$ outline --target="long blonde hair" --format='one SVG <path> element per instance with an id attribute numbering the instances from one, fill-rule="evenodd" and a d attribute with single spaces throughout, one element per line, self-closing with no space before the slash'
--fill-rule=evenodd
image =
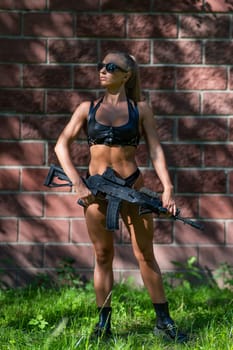
<path id="1" fill-rule="evenodd" d="M 141 100 L 141 93 L 140 78 L 138 65 L 134 56 L 131 55 L 126 52 L 118 51 L 112 51 L 108 53 L 110 53 L 120 55 L 124 60 L 126 65 L 126 69 L 131 72 L 131 76 L 130 77 L 127 81 L 125 85 L 126 96 L 130 99 L 131 99 L 135 102 L 137 102 Z"/>

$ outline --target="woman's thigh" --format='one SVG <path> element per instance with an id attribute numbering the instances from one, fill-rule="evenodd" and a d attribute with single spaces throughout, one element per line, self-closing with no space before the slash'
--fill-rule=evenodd
<path id="1" fill-rule="evenodd" d="M 90 238 L 94 246 L 96 251 L 109 251 L 109 253 L 113 252 L 113 233 L 106 229 L 106 216 L 107 204 L 104 200 L 100 200 L 95 202 L 88 206 L 85 210 L 85 215 L 86 223 L 89 235 Z"/>
<path id="2" fill-rule="evenodd" d="M 130 235 L 133 248 L 135 255 L 147 255 L 153 256 L 153 235 L 154 231 L 153 226 L 153 219 L 152 214 L 147 214 L 139 215 L 139 211 L 138 206 L 127 203 L 124 202 L 122 207 L 121 214 L 122 219 Z"/>

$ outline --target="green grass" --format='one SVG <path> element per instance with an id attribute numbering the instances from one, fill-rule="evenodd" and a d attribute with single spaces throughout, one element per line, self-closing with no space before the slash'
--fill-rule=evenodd
<path id="1" fill-rule="evenodd" d="M 233 292 L 228 289 L 220 289 L 216 286 L 211 285 L 194 287 L 186 281 L 177 287 L 172 287 L 166 284 L 166 291 L 170 303 L 171 315 L 181 327 L 191 335 L 192 339 L 187 345 L 172 344 L 153 336 L 153 328 L 155 321 L 155 315 L 148 295 L 144 288 L 136 288 L 129 282 L 115 285 L 112 297 L 113 314 L 112 321 L 113 339 L 107 342 L 103 340 L 98 341 L 91 338 L 91 333 L 97 320 L 94 291 L 91 282 L 80 287 L 60 285 L 56 287 L 40 286 L 29 286 L 28 288 L 0 290 L 0 350 L 46 350 L 99 349 L 145 350 L 176 349 L 233 350 Z"/>

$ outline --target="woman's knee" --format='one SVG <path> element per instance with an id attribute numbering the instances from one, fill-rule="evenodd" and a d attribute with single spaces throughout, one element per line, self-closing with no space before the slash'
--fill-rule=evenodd
<path id="1" fill-rule="evenodd" d="M 100 248 L 95 250 L 96 257 L 96 261 L 98 265 L 105 266 L 112 266 L 113 259 L 114 255 L 113 249 L 105 248 Z"/>
<path id="2" fill-rule="evenodd" d="M 142 262 L 150 264 L 155 262 L 155 257 L 153 251 L 150 249 L 140 249 L 136 248 L 138 249 L 134 249 L 134 254 L 136 258 L 139 263 L 143 263 Z"/>

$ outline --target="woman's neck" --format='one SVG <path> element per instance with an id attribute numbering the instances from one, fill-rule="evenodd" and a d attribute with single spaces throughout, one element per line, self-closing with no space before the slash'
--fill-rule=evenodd
<path id="1" fill-rule="evenodd" d="M 115 105 L 120 104 L 118 103 L 126 101 L 127 97 L 125 93 L 125 91 L 119 91 L 115 93 L 107 91 L 105 94 L 103 101 L 105 103 Z"/>

